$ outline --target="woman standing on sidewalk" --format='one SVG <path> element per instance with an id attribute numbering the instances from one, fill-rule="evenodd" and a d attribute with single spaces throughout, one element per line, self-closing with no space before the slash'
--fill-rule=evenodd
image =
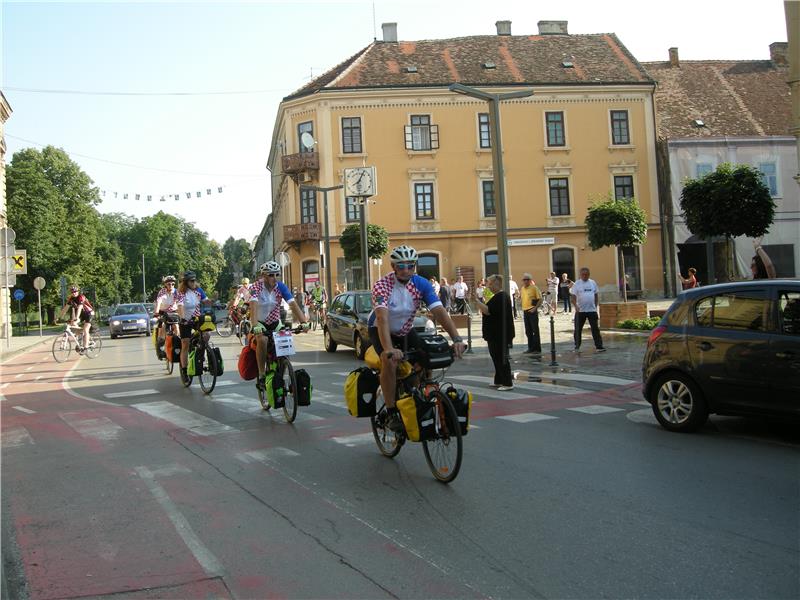
<path id="1" fill-rule="evenodd" d="M 559 282 L 559 295 L 564 304 L 564 313 L 571 312 L 570 288 L 572 287 L 573 283 L 568 277 L 567 273 L 563 273 Z"/>
<path id="2" fill-rule="evenodd" d="M 481 297 L 477 297 L 477 306 L 483 316 L 482 323 L 482 331 L 483 337 L 486 341 L 495 369 L 494 382 L 490 385 L 501 391 L 513 390 L 513 382 L 510 364 L 509 351 L 515 332 L 512 310 L 511 301 L 508 295 L 503 289 L 503 277 L 499 275 L 491 275 L 488 280 L 488 288 L 493 294 L 487 304 Z"/>

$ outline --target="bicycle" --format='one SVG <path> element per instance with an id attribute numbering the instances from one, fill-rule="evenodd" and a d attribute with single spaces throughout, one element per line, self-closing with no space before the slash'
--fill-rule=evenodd
<path id="1" fill-rule="evenodd" d="M 420 394 L 426 405 L 433 410 L 434 424 L 434 434 L 432 438 L 421 440 L 426 461 L 433 476 L 442 483 L 450 483 L 457 477 L 462 463 L 463 451 L 462 433 L 457 413 L 450 399 L 440 388 L 446 372 L 446 367 L 442 369 L 438 377 L 432 377 L 433 370 L 425 368 L 421 363 L 423 356 L 419 349 L 404 354 L 404 359 L 398 366 L 398 376 L 395 396 Z M 375 402 L 379 408 L 374 416 L 370 418 L 372 430 L 378 449 L 385 457 L 392 458 L 397 455 L 408 438 L 405 432 L 395 432 L 387 427 L 388 411 L 383 400 L 382 391 L 379 386 Z M 403 369 L 411 371 L 405 377 L 401 377 Z M 377 377 L 380 370 L 373 369 Z"/>
<path id="2" fill-rule="evenodd" d="M 201 388 L 205 394 L 210 394 L 215 388 L 219 367 L 214 345 L 207 337 L 201 328 L 202 320 L 192 319 L 193 330 L 190 338 L 188 351 L 190 355 L 194 351 L 194 364 L 195 376 L 186 373 L 185 377 L 181 375 L 183 387 L 190 387 L 194 377 L 198 378 Z M 215 328 L 214 324 L 210 323 L 211 327 Z M 206 330 L 209 334 L 211 329 Z M 204 326 L 208 326 L 207 322 Z"/>
<path id="3" fill-rule="evenodd" d="M 323 326 L 324 316 L 324 309 L 325 303 L 313 301 L 309 306 L 309 321 L 311 325 L 311 329 L 314 330 Z"/>
<path id="4" fill-rule="evenodd" d="M 240 324 L 243 319 L 246 319 L 247 309 L 245 303 L 242 307 L 231 308 L 216 329 L 217 333 L 220 337 L 227 338 L 234 334 L 239 335 Z"/>
<path id="5" fill-rule="evenodd" d="M 165 362 L 167 374 L 172 374 L 174 367 L 174 357 L 167 356 L 165 349 L 167 346 L 166 341 L 168 336 L 172 338 L 172 342 L 169 346 L 173 348 L 177 345 L 179 347 L 180 339 L 178 335 L 174 333 L 174 326 L 180 321 L 177 313 L 167 313 L 161 312 L 158 316 L 158 322 L 156 327 L 153 332 L 154 344 L 156 355 L 159 361 L 164 360 Z M 159 340 L 158 334 L 161 329 L 165 331 L 164 340 Z"/>
<path id="6" fill-rule="evenodd" d="M 557 300 L 552 300 L 549 298 L 553 295 L 549 292 L 545 292 L 542 296 L 542 301 L 538 307 L 538 312 L 543 315 L 556 314 L 557 312 Z"/>
<path id="7" fill-rule="evenodd" d="M 274 377 L 278 377 L 285 382 L 284 373 L 288 374 L 289 384 L 283 399 L 283 414 L 288 423 L 293 423 L 297 415 L 296 382 L 294 369 L 288 356 L 276 356 L 274 338 L 272 334 L 276 332 L 290 332 L 294 334 L 302 333 L 308 329 L 302 323 L 294 328 L 285 326 L 271 331 L 265 331 L 263 335 L 267 336 L 267 361 L 277 363 Z M 266 395 L 266 390 L 262 385 L 257 383 L 258 398 L 263 410 L 269 411 L 270 407 Z"/>
<path id="8" fill-rule="evenodd" d="M 82 326 L 73 324 L 69 321 L 65 326 L 65 332 L 54 339 L 52 347 L 52 353 L 56 361 L 60 363 L 64 362 L 69 359 L 73 350 L 78 354 L 85 354 L 88 358 L 92 359 L 98 356 L 102 346 L 102 339 L 99 334 L 99 329 L 94 323 L 90 326 L 89 339 L 86 349 L 82 348 L 81 343 L 72 331 L 72 329 L 82 330 Z"/>

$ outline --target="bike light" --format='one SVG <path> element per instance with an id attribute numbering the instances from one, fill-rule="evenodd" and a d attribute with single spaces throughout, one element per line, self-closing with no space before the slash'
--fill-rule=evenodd
<path id="1" fill-rule="evenodd" d="M 434 322 L 430 319 L 429 318 L 426 322 L 425 327 L 425 333 L 429 333 L 434 334 L 436 333 L 436 326 Z"/>

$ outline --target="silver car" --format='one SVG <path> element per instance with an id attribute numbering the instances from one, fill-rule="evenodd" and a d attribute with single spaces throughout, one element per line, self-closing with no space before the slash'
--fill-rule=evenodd
<path id="1" fill-rule="evenodd" d="M 151 331 L 150 317 L 144 305 L 140 303 L 135 303 L 131 304 L 121 304 L 117 305 L 109 319 L 109 332 L 112 339 L 122 335 L 136 335 L 140 334 L 149 335 Z"/>

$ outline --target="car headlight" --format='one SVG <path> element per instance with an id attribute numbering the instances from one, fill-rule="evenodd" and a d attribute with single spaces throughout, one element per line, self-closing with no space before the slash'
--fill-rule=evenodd
<path id="1" fill-rule="evenodd" d="M 425 333 L 435 334 L 437 330 L 435 324 L 431 319 L 427 319 L 425 325 Z"/>
<path id="2" fill-rule="evenodd" d="M 137 324 L 142 324 L 142 325 L 146 323 L 146 320 L 144 319 L 137 319 Z"/>
<path id="3" fill-rule="evenodd" d="M 115 326 L 119 326 L 121 321 L 115 320 L 110 323 Z"/>

